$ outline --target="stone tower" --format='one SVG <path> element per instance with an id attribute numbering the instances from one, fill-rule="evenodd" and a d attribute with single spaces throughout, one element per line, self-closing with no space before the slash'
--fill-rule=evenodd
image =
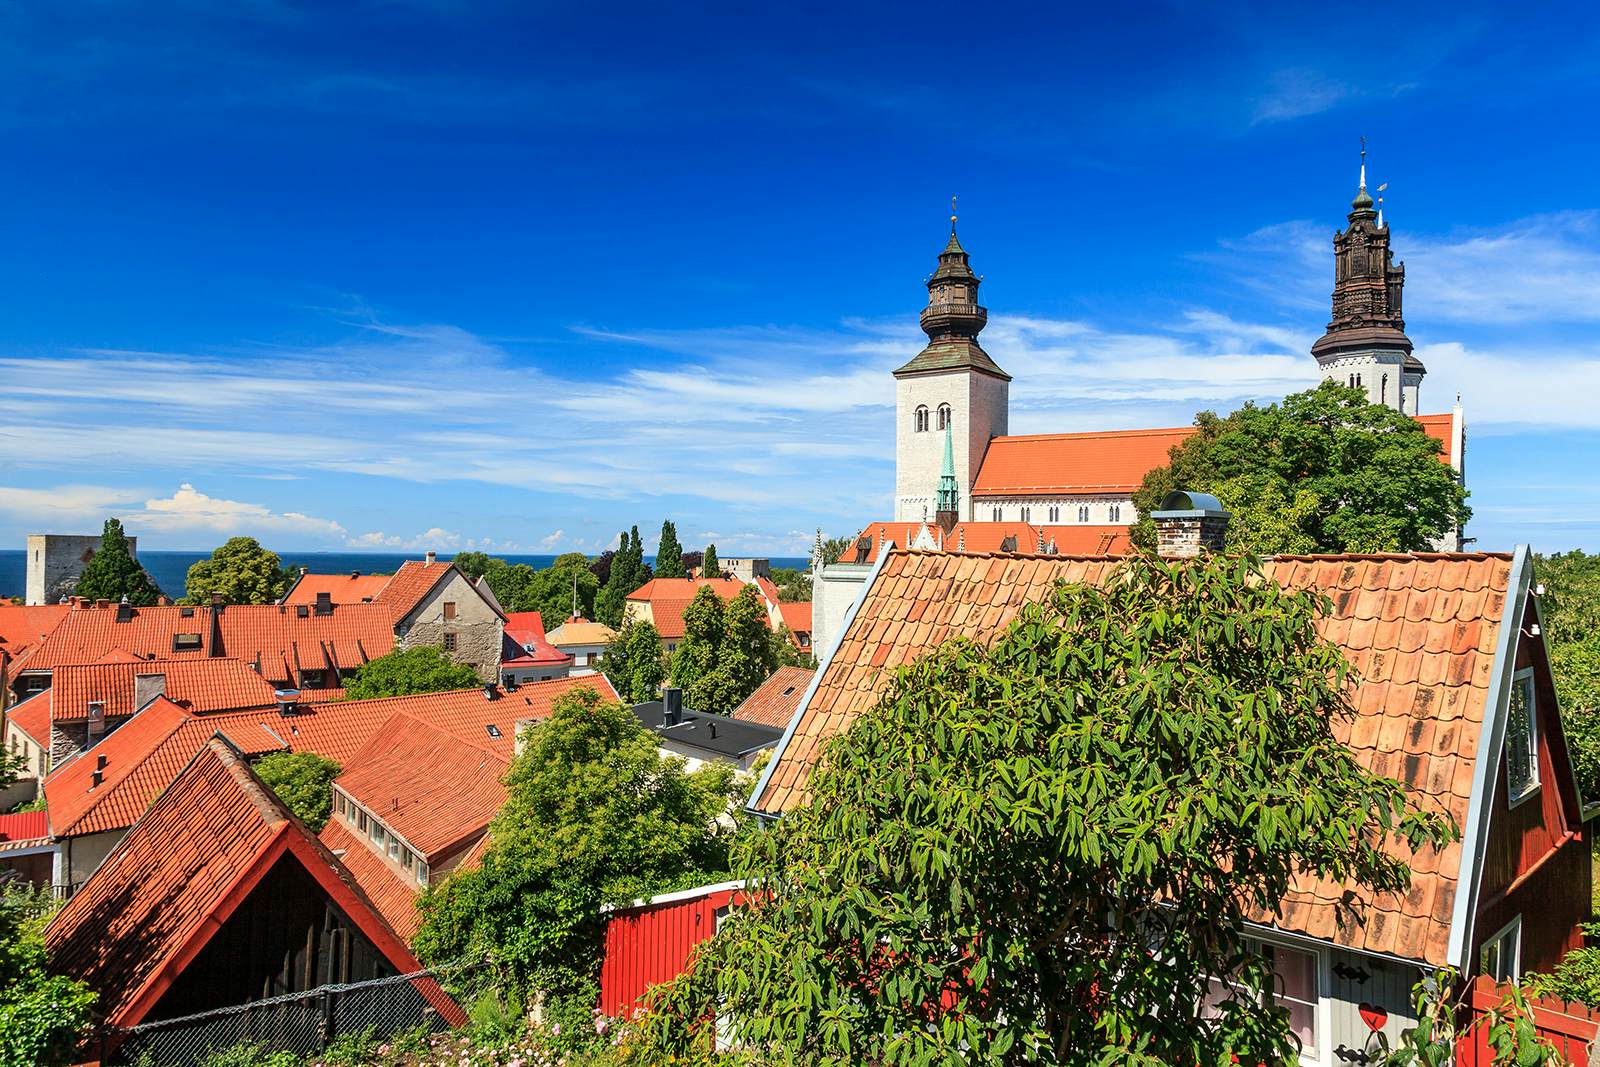
<path id="1" fill-rule="evenodd" d="M 950 237 L 927 284 L 929 299 L 919 321 L 930 342 L 917 356 L 894 372 L 896 383 L 896 489 L 894 518 L 898 521 L 933 521 L 944 493 L 940 493 L 945 439 L 949 437 L 959 521 L 972 520 L 972 485 L 991 437 L 1007 434 L 1009 376 L 989 357 L 976 340 L 987 321 L 987 310 L 977 302 L 980 280 L 971 269 L 967 254 L 956 236 L 956 216 L 952 213 Z"/>
<path id="2" fill-rule="evenodd" d="M 1324 335 L 1311 347 L 1325 378 L 1363 388 L 1372 402 L 1384 404 L 1409 415 L 1418 413 L 1419 387 L 1427 369 L 1412 353 L 1412 343 L 1405 334 L 1402 313 L 1404 266 L 1393 262 L 1389 230 L 1367 189 L 1363 146 L 1359 185 L 1345 229 L 1333 238 L 1336 271 L 1331 320 Z"/>

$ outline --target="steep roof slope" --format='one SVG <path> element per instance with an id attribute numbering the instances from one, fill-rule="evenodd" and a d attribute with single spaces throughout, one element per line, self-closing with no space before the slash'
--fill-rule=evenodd
<path id="1" fill-rule="evenodd" d="M 1331 597 L 1334 613 L 1320 624 L 1324 636 L 1342 648 L 1361 678 L 1355 720 L 1334 725 L 1336 734 L 1370 770 L 1399 779 L 1423 806 L 1446 811 L 1466 828 L 1480 738 L 1489 709 L 1491 676 L 1502 651 L 1512 559 L 1504 554 L 1453 554 L 1278 557 L 1266 562 L 1266 574 L 1289 588 L 1316 588 Z M 809 779 L 823 745 L 876 703 L 894 670 L 953 636 L 992 641 L 1026 603 L 1043 600 L 1058 581 L 1098 583 L 1121 562 L 1115 557 L 1031 557 L 894 551 L 880 565 L 809 699 L 794 721 L 751 804 L 758 811 L 777 815 L 807 801 Z M 1334 905 L 1344 887 L 1299 878 L 1274 925 L 1356 948 L 1444 965 L 1462 856 L 1459 843 L 1437 853 L 1403 854 L 1416 876 L 1411 894 L 1368 901 L 1374 920 L 1361 928 L 1335 929 Z"/>
<path id="2" fill-rule="evenodd" d="M 70 609 L 66 604 L 42 605 L 18 605 L 0 602 L 0 650 L 8 654 L 13 662 L 13 669 L 19 669 L 32 652 L 66 615 Z"/>
<path id="3" fill-rule="evenodd" d="M 816 672 L 801 667 L 785 666 L 779 668 L 732 712 L 732 718 L 780 728 L 788 726 Z"/>
<path id="4" fill-rule="evenodd" d="M 300 575 L 281 599 L 286 604 L 314 604 L 319 593 L 327 593 L 334 605 L 370 603 L 389 582 L 392 576 L 351 572 L 336 574 L 321 574 L 307 573 Z"/>
<path id="5" fill-rule="evenodd" d="M 143 660 L 60 666 L 53 673 L 51 691 L 53 695 L 52 718 L 58 722 L 87 719 L 90 701 L 103 702 L 106 716 L 127 716 L 135 713 L 135 678 L 142 675 L 164 675 L 164 696 L 188 710 L 200 712 L 273 706 L 275 701 L 273 685 L 242 660 L 223 657 Z"/>
<path id="6" fill-rule="evenodd" d="M 53 919 L 45 934 L 53 969 L 85 981 L 101 994 L 99 1008 L 110 1025 L 134 1025 L 155 1005 L 168 985 L 278 861 L 300 863 L 401 974 L 420 969 L 417 961 L 373 909 L 342 865 L 260 782 L 239 752 L 220 737 L 206 742 L 84 886 Z M 430 982 L 417 984 L 420 991 L 450 1020 L 463 1021 L 459 1009 Z"/>

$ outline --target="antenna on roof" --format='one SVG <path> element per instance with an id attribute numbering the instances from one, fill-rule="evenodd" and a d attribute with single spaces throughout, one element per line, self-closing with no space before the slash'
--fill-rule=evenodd
<path id="1" fill-rule="evenodd" d="M 578 604 L 576 584 L 576 571 L 574 571 L 572 577 L 572 599 L 571 618 L 578 618 L 578 613 L 577 608 Z"/>

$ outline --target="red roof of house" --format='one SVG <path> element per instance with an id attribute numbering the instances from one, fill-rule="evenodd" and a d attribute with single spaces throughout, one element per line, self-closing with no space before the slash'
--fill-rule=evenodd
<path id="1" fill-rule="evenodd" d="M 401 939 L 409 944 L 421 923 L 416 906 L 420 891 L 398 872 L 386 857 L 380 856 L 362 835 L 353 831 L 336 815 L 329 820 L 319 836 L 323 845 L 336 855 L 377 910 Z"/>
<path id="2" fill-rule="evenodd" d="M 897 547 L 939 550 L 950 552 L 984 553 L 1001 551 L 1004 540 L 1015 537 L 1017 554 L 1074 555 L 1084 554 L 1121 555 L 1133 550 L 1126 525 L 1036 525 L 1019 521 L 985 522 L 957 522 L 947 534 L 934 524 L 915 522 L 876 522 L 870 524 L 857 536 L 869 538 L 871 545 L 864 562 L 875 562 L 882 546 L 891 542 Z M 842 558 L 843 562 L 857 562 L 852 544 Z"/>
<path id="3" fill-rule="evenodd" d="M 12 661 L 12 670 L 20 669 L 31 653 L 68 613 L 70 606 L 62 604 L 30 606 L 0 603 L 0 650 L 8 654 Z"/>
<path id="4" fill-rule="evenodd" d="M 281 599 L 288 604 L 315 604 L 318 593 L 327 593 L 334 605 L 370 603 L 389 582 L 392 576 L 364 574 L 352 572 L 336 574 L 302 574 Z"/>
<path id="5" fill-rule="evenodd" d="M 732 718 L 785 729 L 793 717 L 807 688 L 815 674 L 813 670 L 792 666 L 780 667 L 732 712 Z"/>
<path id="6" fill-rule="evenodd" d="M 241 659 L 200 657 L 185 659 L 139 660 L 60 666 L 52 672 L 52 720 L 61 721 L 87 720 L 91 700 L 103 702 L 106 717 L 125 717 L 135 713 L 135 678 L 144 675 L 164 675 L 164 695 L 180 706 L 195 713 L 274 706 L 274 686 Z"/>
<path id="7" fill-rule="evenodd" d="M 130 826 L 193 756 L 196 747 L 169 744 L 192 719 L 184 710 L 168 700 L 158 699 L 91 748 L 64 762 L 43 783 L 52 834 L 58 837 L 75 836 Z"/>
<path id="8" fill-rule="evenodd" d="M 711 587 L 724 602 L 732 601 L 748 584 L 736 578 L 692 579 L 656 578 L 649 581 L 627 596 L 628 601 L 649 603 L 652 623 L 663 639 L 675 639 L 683 637 L 685 630 L 682 615 L 701 587 Z M 777 601 L 775 586 L 772 601 Z"/>
<path id="9" fill-rule="evenodd" d="M 785 626 L 793 633 L 810 633 L 812 629 L 812 602 L 784 602 L 780 601 L 778 606 Z"/>
<path id="10" fill-rule="evenodd" d="M 261 784 L 239 751 L 218 737 L 204 744 L 82 888 L 53 919 L 44 935 L 53 969 L 86 982 L 101 995 L 98 1008 L 107 1024 L 127 1027 L 144 1019 L 174 980 L 279 862 L 299 863 L 400 974 L 420 970 L 418 962 L 371 905 L 342 864 Z M 417 984 L 419 991 L 455 1026 L 465 1022 L 459 1009 L 431 981 Z"/>
<path id="11" fill-rule="evenodd" d="M 8 814 L 0 814 L 0 844 L 27 841 L 34 841 L 49 837 L 47 814 L 43 810 Z"/>
<path id="12" fill-rule="evenodd" d="M 44 640 L 25 667 L 30 671 L 51 670 L 59 666 L 109 662 L 108 654 L 120 649 L 142 659 L 191 660 L 211 656 L 232 658 L 260 666 L 261 675 L 272 681 L 293 681 L 297 670 L 351 669 L 394 648 L 393 620 L 387 608 L 377 605 L 342 605 L 326 616 L 310 611 L 302 618 L 294 605 L 235 605 L 224 608 L 169 606 L 135 608 L 119 623 L 117 606 L 98 607 L 79 602 Z M 176 634 L 197 634 L 198 646 L 191 651 L 173 648 Z M 213 614 L 220 645 L 213 648 Z"/>
<path id="13" fill-rule="evenodd" d="M 410 614 L 433 589 L 455 568 L 453 563 L 408 560 L 402 564 L 395 574 L 373 598 L 373 602 L 388 606 L 397 621 Z"/>
<path id="14" fill-rule="evenodd" d="M 51 709 L 51 690 L 44 690 L 13 706 L 6 713 L 6 719 L 27 734 L 35 743 L 48 748 L 51 742 L 50 731 Z"/>
<path id="15" fill-rule="evenodd" d="M 442 727 L 405 714 L 397 714 L 372 734 L 367 744 L 350 759 L 348 768 L 336 781 L 337 786 L 383 821 L 431 863 L 469 843 L 482 832 L 505 801 L 506 792 L 501 780 L 509 764 L 508 756 L 498 747 L 472 742 Z"/>
<path id="16" fill-rule="evenodd" d="M 1422 554 L 1278 557 L 1265 562 L 1268 576 L 1291 588 L 1316 588 L 1332 599 L 1333 613 L 1318 625 L 1326 638 L 1342 648 L 1361 681 L 1353 699 L 1359 714 L 1333 728 L 1370 770 L 1401 780 L 1422 808 L 1444 811 L 1465 827 L 1502 624 L 1507 616 L 1511 559 L 1503 554 Z M 896 669 L 954 636 L 991 641 L 1027 603 L 1043 600 L 1058 581 L 1101 582 L 1122 563 L 1117 557 L 1036 557 L 893 551 L 880 567 L 792 731 L 751 805 L 760 811 L 782 813 L 809 799 L 809 777 L 824 744 L 875 703 Z M 1389 844 L 1413 869 L 1413 890 L 1403 897 L 1357 894 L 1372 921 L 1339 929 L 1334 905 L 1346 888 L 1307 877 L 1297 878 L 1278 915 L 1260 918 L 1282 928 L 1364 951 L 1399 955 L 1438 966 L 1446 963 L 1450 916 L 1462 861 L 1462 845 L 1412 854 L 1399 843 Z"/>
<path id="17" fill-rule="evenodd" d="M 504 634 L 506 646 L 502 653 L 501 666 L 550 666 L 571 663 L 575 657 L 558 649 L 549 642 L 542 622 L 541 613 L 537 611 L 507 613 Z"/>

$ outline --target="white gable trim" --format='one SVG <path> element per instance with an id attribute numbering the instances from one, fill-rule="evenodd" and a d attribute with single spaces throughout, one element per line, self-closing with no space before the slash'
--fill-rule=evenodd
<path id="1" fill-rule="evenodd" d="M 1531 583 L 1530 547 L 1522 543 L 1516 547 L 1509 576 L 1495 658 L 1486 699 L 1484 722 L 1476 751 L 1471 798 L 1461 842 L 1461 859 L 1450 925 L 1447 960 L 1465 973 L 1470 964 L 1470 954 L 1492 804 L 1500 777 L 1497 772 L 1505 734 L 1516 655 Z"/>

